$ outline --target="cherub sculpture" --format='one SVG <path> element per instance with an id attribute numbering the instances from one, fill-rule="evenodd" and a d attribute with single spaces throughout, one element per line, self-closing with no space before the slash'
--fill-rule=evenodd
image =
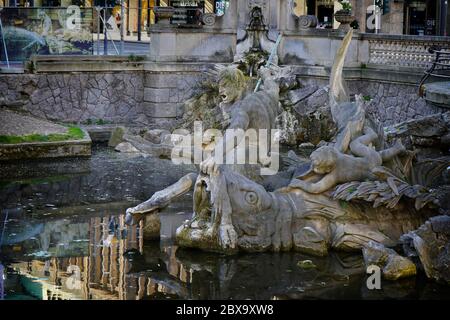
<path id="1" fill-rule="evenodd" d="M 322 193 L 334 187 L 339 184 L 354 181 L 363 181 L 369 179 L 373 179 L 372 170 L 377 167 L 381 166 L 384 161 L 389 161 L 406 150 L 399 140 L 392 148 L 378 152 L 369 145 L 378 138 L 377 134 L 369 127 L 365 127 L 363 135 L 357 138 L 350 143 L 350 148 L 352 155 L 342 153 L 334 147 L 328 146 L 321 147 L 312 153 L 310 157 L 311 161 L 311 171 L 316 175 L 323 175 L 319 181 L 313 182 L 294 178 L 287 189 L 299 188 L 310 193 Z M 309 178 L 308 174 L 301 178 Z"/>

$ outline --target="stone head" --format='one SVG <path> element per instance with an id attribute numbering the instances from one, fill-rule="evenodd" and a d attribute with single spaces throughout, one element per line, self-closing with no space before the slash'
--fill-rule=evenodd
<path id="1" fill-rule="evenodd" d="M 247 80 L 243 72 L 238 69 L 234 66 L 229 66 L 220 71 L 219 76 L 219 93 L 223 103 L 231 104 L 242 98 L 243 95 L 246 90 L 247 86 Z"/>
<path id="2" fill-rule="evenodd" d="M 335 167 L 338 155 L 336 150 L 333 147 L 325 146 L 318 149 L 311 154 L 310 158 L 312 162 L 312 167 L 315 173 L 320 174 L 325 174 L 331 172 Z"/>

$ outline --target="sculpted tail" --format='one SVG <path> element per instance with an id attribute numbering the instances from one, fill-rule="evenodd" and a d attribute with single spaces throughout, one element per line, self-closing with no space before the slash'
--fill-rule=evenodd
<path id="1" fill-rule="evenodd" d="M 350 29 L 346 36 L 344 38 L 342 42 L 341 46 L 337 52 L 335 58 L 330 77 L 330 82 L 329 101 L 333 115 L 337 104 L 350 101 L 348 92 L 347 91 L 342 74 L 346 56 L 352 39 L 353 33 L 353 29 Z"/>

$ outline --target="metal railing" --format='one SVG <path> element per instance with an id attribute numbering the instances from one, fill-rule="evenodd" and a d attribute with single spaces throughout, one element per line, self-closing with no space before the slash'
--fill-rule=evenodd
<path id="1" fill-rule="evenodd" d="M 442 79 L 450 79 L 450 48 L 445 48 L 434 46 L 429 48 L 429 53 L 435 54 L 435 58 L 430 68 L 425 71 L 419 85 L 419 94 L 422 96 L 424 92 L 423 87 L 425 83 L 430 77 L 434 77 Z"/>

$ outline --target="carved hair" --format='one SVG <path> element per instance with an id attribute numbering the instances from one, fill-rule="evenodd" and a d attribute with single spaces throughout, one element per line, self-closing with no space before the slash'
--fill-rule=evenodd
<path id="1" fill-rule="evenodd" d="M 230 66 L 225 68 L 224 68 L 219 72 L 218 76 L 218 80 L 219 84 L 229 87 L 233 88 L 240 98 L 246 90 L 247 86 L 247 79 L 243 72 L 235 66 Z"/>
<path id="2" fill-rule="evenodd" d="M 328 146 L 324 146 L 319 148 L 312 153 L 310 157 L 317 165 L 319 167 L 324 169 L 328 172 L 332 171 L 334 169 L 338 156 L 337 150 L 335 148 Z"/>

